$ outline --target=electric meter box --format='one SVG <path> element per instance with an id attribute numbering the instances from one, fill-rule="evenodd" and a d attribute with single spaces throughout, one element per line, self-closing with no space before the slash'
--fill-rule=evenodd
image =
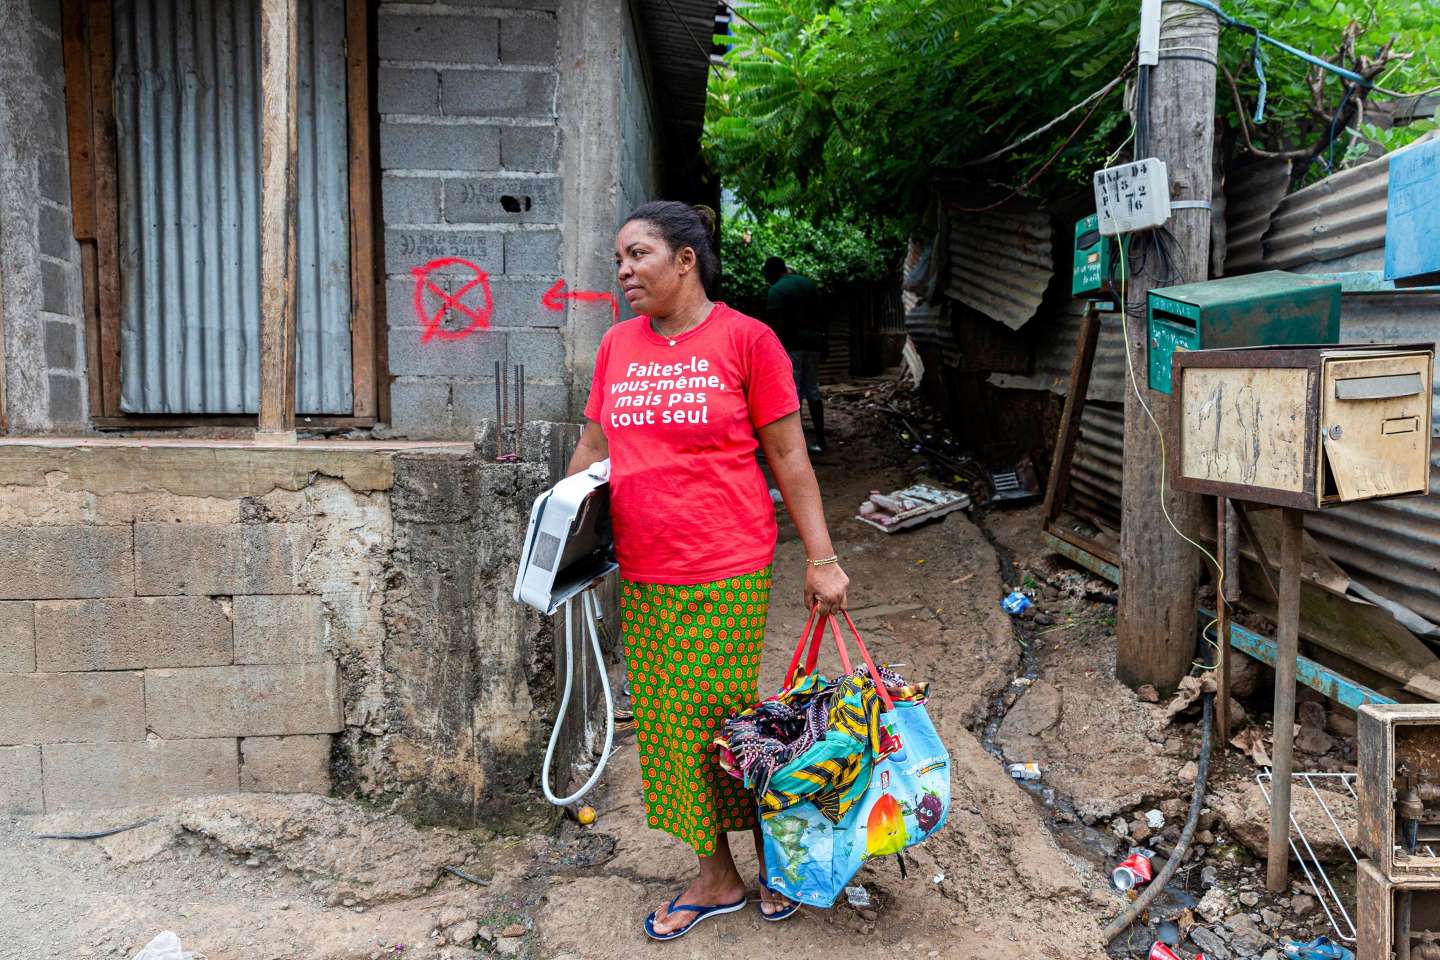
<path id="1" fill-rule="evenodd" d="M 1096 297 L 1114 293 L 1118 288 L 1118 281 L 1125 265 L 1119 261 L 1116 241 L 1101 234 L 1098 225 L 1098 215 L 1093 214 L 1076 222 L 1074 240 L 1072 278 L 1072 297 Z"/>
<path id="2" fill-rule="evenodd" d="M 1170 465 L 1171 485 L 1180 490 L 1299 509 L 1320 509 L 1361 501 L 1425 494 L 1429 485 L 1434 343 L 1400 345 L 1360 344 L 1239 348 L 1176 352 L 1173 357 L 1172 432 L 1180 446 Z"/>
<path id="3" fill-rule="evenodd" d="M 1147 158 L 1097 171 L 1093 177 L 1098 229 L 1102 235 L 1111 236 L 1150 229 L 1166 222 L 1170 216 L 1170 200 L 1167 168 L 1164 162 L 1154 158 Z"/>
<path id="4" fill-rule="evenodd" d="M 1390 154 L 1389 162 L 1384 265 L 1384 277 L 1400 287 L 1440 284 L 1440 140 L 1430 140 Z"/>
<path id="5" fill-rule="evenodd" d="M 1386 877 L 1376 862 L 1361 858 L 1356 865 L 1356 905 L 1354 953 L 1355 960 L 1393 960 L 1401 956 L 1422 957 L 1432 954 L 1420 952 L 1421 945 L 1440 941 L 1440 878 L 1411 879 L 1403 880 Z"/>
<path id="6" fill-rule="evenodd" d="M 1440 780 L 1440 704 L 1365 704 L 1357 710 L 1357 782 L 1358 816 L 1357 846 L 1362 856 L 1368 857 L 1387 879 L 1425 878 L 1440 884 Z M 1419 815 L 1415 851 L 1407 851 L 1404 802 L 1413 789 Z"/>
<path id="7" fill-rule="evenodd" d="M 1339 341 L 1341 283 L 1304 277 L 1277 270 L 1151 290 L 1149 294 L 1147 314 L 1148 377 L 1150 389 L 1166 394 L 1171 394 L 1171 360 L 1177 351 L 1285 344 L 1331 344 Z"/>

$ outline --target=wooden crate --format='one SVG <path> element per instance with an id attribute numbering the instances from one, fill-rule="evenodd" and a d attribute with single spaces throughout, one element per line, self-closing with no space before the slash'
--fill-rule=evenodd
<path id="1" fill-rule="evenodd" d="M 1396 956 L 1396 922 L 1401 897 L 1408 893 L 1411 897 L 1410 931 L 1440 933 L 1440 878 L 1397 880 L 1386 877 L 1374 861 L 1360 860 L 1357 866 L 1356 960 L 1393 960 Z M 1417 956 L 1419 952 L 1412 950 L 1410 956 Z"/>
<path id="2" fill-rule="evenodd" d="M 1426 804 L 1426 810 L 1435 810 L 1436 823 L 1421 823 L 1420 847 L 1429 846 L 1438 855 L 1408 854 L 1403 851 L 1401 826 L 1396 813 L 1396 776 L 1402 767 L 1423 774 L 1428 781 L 1440 785 L 1440 704 L 1367 704 L 1358 709 L 1357 740 L 1358 845 L 1361 855 L 1372 860 L 1388 879 L 1429 878 L 1440 881 L 1440 804 Z"/>
<path id="3" fill-rule="evenodd" d="M 1370 345 L 1271 347 L 1178 352 L 1173 359 L 1174 402 L 1172 430 L 1180 449 L 1170 462 L 1171 482 L 1177 489 L 1299 509 L 1327 508 L 1353 502 L 1424 494 L 1428 491 L 1434 344 Z"/>

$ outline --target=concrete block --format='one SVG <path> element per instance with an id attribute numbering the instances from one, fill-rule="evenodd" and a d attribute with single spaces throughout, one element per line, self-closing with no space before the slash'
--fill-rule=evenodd
<path id="1" fill-rule="evenodd" d="M 438 179 L 403 177 L 383 177 L 381 188 L 383 219 L 386 224 L 415 223 L 435 224 L 441 221 L 442 182 Z"/>
<path id="2" fill-rule="evenodd" d="M 36 604 L 35 643 L 37 669 L 46 672 L 109 670 L 229 664 L 233 659 L 232 624 L 221 605 L 208 597 L 137 598 L 59 601 L 42 601 Z"/>
<path id="3" fill-rule="evenodd" d="M 39 162 L 39 186 L 42 198 L 61 204 L 69 206 L 70 200 L 69 160 L 67 153 L 53 152 L 43 155 Z"/>
<path id="4" fill-rule="evenodd" d="M 377 85 L 378 113 L 386 114 L 438 115 L 440 108 L 440 74 L 432 68 L 404 69 L 394 67 L 382 67 L 378 70 Z"/>
<path id="5" fill-rule="evenodd" d="M 241 758 L 240 789 L 246 792 L 302 793 L 327 794 L 332 786 L 329 769 L 332 737 L 327 735 L 245 738 L 240 741 Z"/>
<path id="6" fill-rule="evenodd" d="M 70 425 L 81 424 L 85 420 L 82 401 L 82 385 L 79 377 L 56 374 L 50 374 L 48 378 L 49 392 L 49 409 L 50 419 L 57 425 Z"/>
<path id="7" fill-rule="evenodd" d="M 478 171 L 497 170 L 501 165 L 500 130 L 494 127 L 475 125 L 448 125 L 420 122 L 401 122 L 387 120 L 380 123 L 380 152 L 382 169 L 402 169 Z"/>
<path id="8" fill-rule="evenodd" d="M 132 535 L 130 526 L 78 526 L 0 527 L 0 600 L 23 599 L 120 597 L 134 595 Z"/>
<path id="9" fill-rule="evenodd" d="M 100 742 L 138 740 L 145 736 L 145 706 L 142 674 L 135 672 L 103 672 L 99 673 L 23 674 L 0 674 L 0 745 L 72 742 Z"/>
<path id="10" fill-rule="evenodd" d="M 504 272 L 503 236 L 493 231 L 433 230 L 386 228 L 385 233 L 385 269 L 387 274 L 410 276 L 413 269 L 424 266 L 436 260 L 456 258 L 463 260 L 488 273 Z M 466 274 L 473 277 L 474 271 L 464 265 L 450 264 L 436 271 L 440 274 Z"/>
<path id="11" fill-rule="evenodd" d="M 515 330 L 507 333 L 509 361 L 513 364 L 525 364 L 528 378 L 562 380 L 565 373 L 565 346 L 563 336 L 559 330 Z M 533 415 L 529 409 L 529 399 L 527 395 L 527 419 L 534 419 Z"/>
<path id="12" fill-rule="evenodd" d="M 489 177 L 472 179 L 446 179 L 445 184 L 445 219 L 453 223 L 560 223 L 563 215 L 563 184 L 559 177 L 514 178 Z"/>
<path id="13" fill-rule="evenodd" d="M 560 258 L 561 235 L 559 231 L 542 230 L 536 231 L 525 230 L 506 233 L 504 240 L 504 272 L 508 275 L 529 275 L 556 276 L 561 269 Z"/>
<path id="14" fill-rule="evenodd" d="M 241 736 L 273 736 L 340 732 L 342 726 L 337 664 L 331 662 L 322 664 L 221 666 L 146 671 L 145 676 L 146 723 L 151 731 L 168 738 Z"/>
<path id="15" fill-rule="evenodd" d="M 453 406 L 453 420 L 456 435 L 470 436 L 483 422 L 494 419 L 494 389 L 492 383 L 458 382 L 452 386 Z M 560 422 L 569 421 L 569 389 L 563 384 L 531 382 L 527 366 L 526 407 L 526 421 L 548 420 Z"/>
<path id="16" fill-rule="evenodd" d="M 71 316 L 76 313 L 72 308 L 68 278 L 68 271 L 65 266 L 48 260 L 40 260 L 41 269 L 42 303 L 41 307 L 43 311 L 62 315 Z"/>
<path id="17" fill-rule="evenodd" d="M 327 650 L 323 605 L 319 596 L 288 595 L 236 597 L 233 604 L 234 622 L 234 662 L 238 664 L 268 664 L 324 662 L 332 659 Z"/>
<path id="18" fill-rule="evenodd" d="M 69 211 L 63 208 L 43 204 L 39 205 L 39 219 L 38 226 L 40 253 L 60 259 L 70 259 L 72 246 L 74 242 Z"/>
<path id="19" fill-rule="evenodd" d="M 63 321 L 47 320 L 45 324 L 45 349 L 47 368 L 72 371 L 78 368 L 78 328 L 76 324 Z"/>
<path id="20" fill-rule="evenodd" d="M 496 305 L 495 322 L 498 327 L 527 327 L 558 328 L 564 325 L 567 312 L 552 310 L 542 305 L 542 299 L 554 282 L 546 279 L 518 279 L 507 277 L 499 277 L 491 280 L 492 291 Z M 604 305 L 593 308 L 606 311 Z"/>
<path id="21" fill-rule="evenodd" d="M 483 330 L 459 340 L 434 339 L 422 343 L 420 329 L 390 329 L 390 371 L 397 376 L 445 376 L 478 377 L 493 375 L 494 361 L 506 361 L 506 333 L 490 330 Z"/>
<path id="22" fill-rule="evenodd" d="M 301 568 L 313 543 L 313 530 L 304 523 L 250 523 L 219 525 L 196 525 L 139 523 L 135 524 L 136 591 L 139 596 L 205 596 L 303 593 L 300 583 Z"/>
<path id="23" fill-rule="evenodd" d="M 43 747 L 46 811 L 65 809 L 100 809 L 154 803 L 186 797 L 235 793 L 239 791 L 239 755 L 235 738 L 199 739 L 164 739 L 153 737 L 136 742 L 48 744 Z"/>
<path id="24" fill-rule="evenodd" d="M 557 73 L 547 72 L 469 70 L 446 70 L 441 75 L 441 101 L 444 114 L 451 116 L 523 117 L 554 117 L 556 112 Z"/>
<path id="25" fill-rule="evenodd" d="M 0 747 L 0 815 L 9 815 L 40 813 L 44 811 L 44 803 L 42 785 L 41 748 L 37 745 Z"/>
<path id="26" fill-rule="evenodd" d="M 505 127 L 500 129 L 499 157 L 500 167 L 508 171 L 551 172 L 558 170 L 559 154 L 558 126 L 541 127 Z"/>
<path id="27" fill-rule="evenodd" d="M 34 616 L 33 604 L 25 602 L 0 602 L 0 673 L 30 673 L 35 671 Z"/>
<path id="28" fill-rule="evenodd" d="M 502 20 L 500 30 L 500 61 L 507 65 L 538 64 L 553 64 L 557 59 L 559 30 L 557 20 L 553 18 L 514 17 Z"/>
<path id="29" fill-rule="evenodd" d="M 425 14 L 401 14 L 382 11 L 378 19 L 378 52 L 381 60 L 495 64 L 499 55 L 499 26 L 494 18 L 478 16 L 437 16 Z"/>
<path id="30" fill-rule="evenodd" d="M 451 436 L 450 383 L 444 380 L 398 378 L 391 386 L 391 431 L 410 439 L 431 439 Z"/>
<path id="31" fill-rule="evenodd" d="M 476 331 L 485 329 L 497 322 L 499 304 L 494 295 L 494 282 L 484 270 L 485 282 L 478 282 L 479 274 L 465 267 L 462 274 L 450 275 L 437 272 L 426 275 L 423 284 L 416 279 L 410 281 L 408 296 L 395 317 L 395 324 L 428 328 L 434 326 L 453 339 L 474 335 Z M 419 289 L 418 307 L 416 301 L 417 285 Z"/>

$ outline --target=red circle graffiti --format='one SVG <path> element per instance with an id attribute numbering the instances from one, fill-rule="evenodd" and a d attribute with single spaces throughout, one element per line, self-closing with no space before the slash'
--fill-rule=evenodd
<path id="1" fill-rule="evenodd" d="M 437 338 L 443 340 L 459 340 L 488 327 L 494 306 L 487 274 L 472 262 L 456 257 L 435 259 L 412 270 L 415 279 L 414 304 L 416 315 L 423 327 L 421 343 Z M 450 293 L 435 284 L 430 277 L 435 271 L 458 267 L 473 271 L 475 276 Z M 447 312 L 455 311 L 469 322 L 461 329 L 448 330 L 442 326 Z M 483 305 L 477 308 L 464 302 L 463 298 L 478 285 L 484 294 Z M 439 302 L 433 313 L 426 307 L 426 291 L 436 296 Z"/>

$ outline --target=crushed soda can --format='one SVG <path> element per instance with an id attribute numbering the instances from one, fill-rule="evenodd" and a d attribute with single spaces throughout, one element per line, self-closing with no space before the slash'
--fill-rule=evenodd
<path id="1" fill-rule="evenodd" d="M 1124 892 L 1149 882 L 1153 877 L 1153 868 L 1149 858 L 1143 853 L 1135 853 L 1123 860 L 1112 872 L 1112 881 L 1117 890 Z"/>
<path id="2" fill-rule="evenodd" d="M 1163 942 L 1156 940 L 1147 956 L 1147 960 L 1185 960 L 1183 958 Z M 1195 955 L 1194 960 L 1206 960 L 1204 953 Z"/>
<path id="3" fill-rule="evenodd" d="M 1040 764 L 1033 762 L 1013 763 L 1007 767 L 1008 772 L 1011 777 L 1019 780 L 1030 781 L 1039 780 L 1042 775 Z"/>
<path id="4" fill-rule="evenodd" d="M 1013 616 L 1021 615 L 1033 605 L 1033 601 L 1021 591 L 1014 591 L 1003 599 L 1001 605 L 1005 612 Z"/>
<path id="5" fill-rule="evenodd" d="M 872 907 L 872 899 L 867 889 L 862 885 L 845 886 L 845 894 L 847 902 L 851 907 L 858 909 Z"/>

